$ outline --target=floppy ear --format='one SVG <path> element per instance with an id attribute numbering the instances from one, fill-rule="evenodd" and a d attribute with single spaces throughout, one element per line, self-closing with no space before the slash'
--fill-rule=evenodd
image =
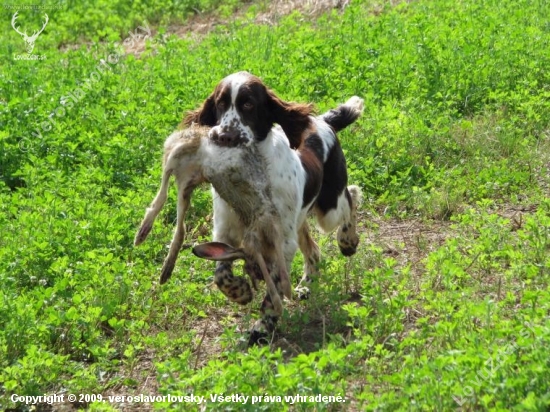
<path id="1" fill-rule="evenodd" d="M 217 122 L 217 118 L 215 105 L 214 98 L 214 92 L 205 100 L 200 108 L 193 111 L 188 112 L 182 122 L 182 126 L 189 126 L 193 123 L 200 125 L 214 127 Z"/>
<path id="2" fill-rule="evenodd" d="M 303 138 L 303 132 L 310 126 L 311 122 L 309 116 L 313 113 L 313 108 L 311 104 L 304 104 L 284 102 L 272 91 L 267 88 L 268 106 L 272 116 L 272 121 L 279 124 L 283 129 L 288 139 L 292 149 L 298 148 L 302 142 Z"/>
<path id="3" fill-rule="evenodd" d="M 239 259 L 245 259 L 245 255 L 243 249 L 238 249 L 224 243 L 220 242 L 207 242 L 193 247 L 192 252 L 198 257 L 210 260 L 219 261 L 231 261 Z"/>

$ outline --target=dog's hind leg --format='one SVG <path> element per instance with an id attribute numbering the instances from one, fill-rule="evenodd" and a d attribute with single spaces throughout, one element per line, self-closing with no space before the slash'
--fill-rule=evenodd
<path id="1" fill-rule="evenodd" d="M 299 285 L 294 289 L 299 299 L 307 299 L 310 295 L 310 286 L 312 282 L 318 279 L 319 275 L 318 265 L 321 257 L 320 249 L 309 233 L 309 229 L 307 221 L 304 221 L 298 232 L 298 241 L 300 249 L 304 257 L 304 273 Z"/>

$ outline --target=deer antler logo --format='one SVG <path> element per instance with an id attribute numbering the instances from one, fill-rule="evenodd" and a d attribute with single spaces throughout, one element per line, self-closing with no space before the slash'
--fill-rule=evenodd
<path id="1" fill-rule="evenodd" d="M 35 45 L 35 41 L 45 28 L 49 20 L 48 16 L 49 15 L 45 14 L 45 21 L 42 27 L 39 31 L 34 31 L 32 35 L 28 36 L 26 32 L 21 32 L 15 24 L 18 17 L 18 11 L 13 16 L 11 22 L 12 26 L 17 33 L 21 35 L 26 43 L 26 47 L 28 54 L 31 54 L 33 50 Z"/>

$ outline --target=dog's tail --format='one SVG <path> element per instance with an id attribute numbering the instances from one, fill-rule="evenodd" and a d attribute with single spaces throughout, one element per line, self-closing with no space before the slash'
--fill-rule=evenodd
<path id="1" fill-rule="evenodd" d="M 338 106 L 336 109 L 332 109 L 320 116 L 320 118 L 328 124 L 337 132 L 345 128 L 357 120 L 362 113 L 364 108 L 364 100 L 354 95 L 343 104 Z"/>

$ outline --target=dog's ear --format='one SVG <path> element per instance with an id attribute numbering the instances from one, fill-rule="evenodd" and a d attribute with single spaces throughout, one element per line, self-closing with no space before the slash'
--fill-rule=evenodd
<path id="1" fill-rule="evenodd" d="M 283 129 L 289 141 L 291 149 L 296 149 L 301 145 L 305 130 L 309 128 L 311 124 L 311 120 L 309 116 L 313 113 L 313 106 L 309 104 L 292 103 L 283 101 L 272 91 L 267 88 L 268 106 L 269 110 L 272 116 L 272 121 L 279 124 Z"/>
<path id="2" fill-rule="evenodd" d="M 206 259 L 210 260 L 219 261 L 231 261 L 239 259 L 245 259 L 245 255 L 243 249 L 238 249 L 224 243 L 220 242 L 209 242 L 200 244 L 193 247 L 192 251 L 195 256 Z"/>
<path id="3" fill-rule="evenodd" d="M 213 92 L 203 103 L 201 107 L 198 109 L 188 112 L 181 124 L 186 127 L 194 123 L 198 125 L 213 127 L 217 124 L 217 117 L 214 96 Z"/>

